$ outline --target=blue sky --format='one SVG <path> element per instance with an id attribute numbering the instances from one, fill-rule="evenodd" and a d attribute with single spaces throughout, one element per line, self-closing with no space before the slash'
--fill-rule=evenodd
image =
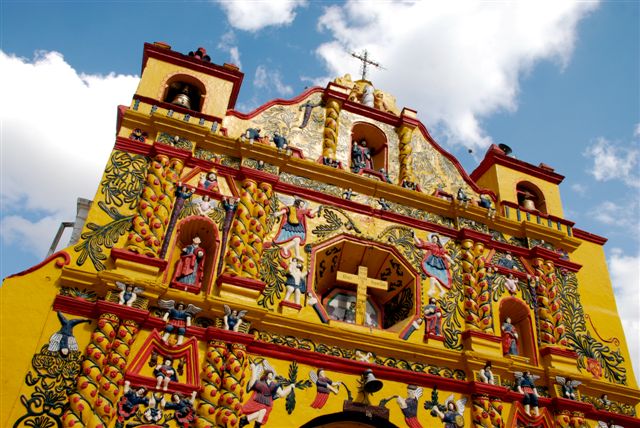
<path id="1" fill-rule="evenodd" d="M 567 177 L 561 187 L 566 218 L 576 222 L 576 227 L 610 238 L 605 248 L 616 293 L 638 372 L 640 325 L 637 309 L 640 303 L 640 2 L 423 2 L 419 3 L 270 1 L 266 2 L 153 2 L 7 1 L 0 2 L 0 68 L 2 72 L 0 114 L 2 121 L 0 204 L 0 278 L 24 269 L 42 260 L 60 222 L 74 220 L 76 196 L 92 199 L 113 141 L 116 105 L 129 103 L 136 86 L 144 42 L 165 41 L 184 54 L 203 45 L 216 63 L 231 62 L 240 65 L 245 77 L 236 108 L 246 112 L 275 97 L 291 98 L 309 87 L 347 73 L 358 76 L 359 63 L 348 56 L 350 51 L 366 49 L 386 67 L 369 75 L 376 86 L 395 95 L 399 106 L 413 107 L 439 143 L 458 157 L 467 171 L 471 173 L 491 142 L 511 145 L 517 157 L 534 164 L 545 162 Z"/>

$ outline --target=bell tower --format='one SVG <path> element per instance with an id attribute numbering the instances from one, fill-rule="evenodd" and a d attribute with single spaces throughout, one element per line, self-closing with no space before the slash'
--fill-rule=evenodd
<path id="1" fill-rule="evenodd" d="M 536 166 L 517 159 L 511 155 L 512 151 L 508 145 L 491 145 L 480 165 L 469 175 L 480 187 L 493 190 L 498 197 L 500 203 L 506 210 L 510 208 L 532 215 L 552 220 L 564 218 L 562 204 L 558 185 L 564 180 L 564 176 L 558 174 L 550 167 L 544 164 Z"/>
<path id="2" fill-rule="evenodd" d="M 202 47 L 197 50 L 186 55 L 171 50 L 170 46 L 161 42 L 150 43 L 144 44 L 141 79 L 133 99 L 143 103 L 148 103 L 167 110 L 171 110 L 194 117 L 214 118 L 221 118 L 225 116 L 227 110 L 234 108 L 242 81 L 244 76 L 234 64 L 215 65 Z"/>

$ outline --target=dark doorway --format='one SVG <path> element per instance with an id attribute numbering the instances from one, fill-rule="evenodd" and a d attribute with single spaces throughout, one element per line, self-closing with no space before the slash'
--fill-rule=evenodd
<path id="1" fill-rule="evenodd" d="M 357 412 L 351 412 L 347 411 L 320 416 L 304 424 L 299 428 L 398 428 L 396 425 L 378 416 L 373 415 L 369 418 L 365 413 Z"/>

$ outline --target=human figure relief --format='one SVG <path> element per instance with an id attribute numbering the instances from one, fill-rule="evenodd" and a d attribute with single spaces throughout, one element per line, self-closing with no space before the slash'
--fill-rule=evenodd
<path id="1" fill-rule="evenodd" d="M 215 192 L 219 192 L 219 187 L 216 173 L 213 171 L 209 171 L 209 172 L 201 174 L 200 179 L 198 183 L 198 188 L 199 188 Z"/>
<path id="2" fill-rule="evenodd" d="M 191 326 L 191 319 L 202 309 L 190 304 L 186 308 L 183 302 L 176 304 L 174 300 L 160 300 L 158 302 L 158 306 L 167 310 L 162 318 L 166 323 L 165 328 L 165 332 L 162 339 L 167 344 L 171 333 L 175 333 L 177 336 L 177 346 L 182 344 L 187 327 Z"/>
<path id="3" fill-rule="evenodd" d="M 323 408 L 327 401 L 330 393 L 338 394 L 341 382 L 334 382 L 326 376 L 323 368 L 318 368 L 317 374 L 313 369 L 309 373 L 309 378 L 316 386 L 317 395 L 310 406 L 313 408 L 319 409 Z"/>
<path id="4" fill-rule="evenodd" d="M 396 401 L 404 416 L 406 425 L 411 428 L 423 428 L 417 418 L 418 406 L 418 402 L 423 393 L 423 389 L 415 385 L 407 385 L 407 397 L 405 398 L 398 396 L 396 397 Z"/>
<path id="5" fill-rule="evenodd" d="M 372 154 L 372 150 L 367 146 L 367 142 L 364 138 L 359 141 L 353 141 L 352 145 L 351 158 L 351 168 L 352 172 L 357 173 L 364 169 L 373 170 Z"/>
<path id="6" fill-rule="evenodd" d="M 91 320 L 87 319 L 68 319 L 59 311 L 56 312 L 61 325 L 60 329 L 50 337 L 49 341 L 48 350 L 51 352 L 59 352 L 63 357 L 67 357 L 70 351 L 77 351 L 79 350 L 77 341 L 73 334 L 73 329 L 76 325 L 84 323 L 91 323 Z"/>
<path id="7" fill-rule="evenodd" d="M 425 322 L 425 334 L 424 339 L 428 340 L 429 336 L 441 336 L 441 323 L 442 313 L 441 309 L 437 306 L 436 299 L 432 297 L 429 300 L 429 304 L 425 306 L 423 311 L 423 315 Z"/>
<path id="8" fill-rule="evenodd" d="M 556 380 L 561 386 L 562 394 L 563 398 L 574 400 L 578 399 L 577 398 L 577 387 L 583 383 L 581 381 L 573 380 L 570 378 L 565 378 L 560 376 L 556 376 Z"/>
<path id="9" fill-rule="evenodd" d="M 285 284 L 286 292 L 284 298 L 285 301 L 289 301 L 293 294 L 293 302 L 298 305 L 300 305 L 301 295 L 306 292 L 306 272 L 303 264 L 303 260 L 294 257 L 289 264 L 288 272 L 286 274 Z"/>
<path id="10" fill-rule="evenodd" d="M 193 422 L 196 420 L 196 413 L 194 407 L 195 399 L 198 391 L 193 391 L 190 397 L 186 397 L 178 392 L 171 395 L 171 401 L 164 406 L 165 409 L 170 410 L 175 410 L 174 417 L 177 422 L 184 428 L 191 427 Z"/>
<path id="11" fill-rule="evenodd" d="M 238 332 L 242 325 L 243 321 L 243 317 L 247 314 L 247 310 L 243 310 L 238 312 L 236 309 L 232 310 L 229 306 L 225 304 L 224 307 L 225 314 L 223 318 L 224 324 L 224 329 L 236 332 Z"/>
<path id="12" fill-rule="evenodd" d="M 196 287 L 200 288 L 202 284 L 202 279 L 204 274 L 205 250 L 200 246 L 201 242 L 200 236 L 196 236 L 192 239 L 192 243 L 181 249 L 181 255 L 176 267 L 174 275 L 174 282 Z"/>
<path id="13" fill-rule="evenodd" d="M 493 385 L 495 384 L 495 380 L 494 376 L 492 372 L 492 365 L 491 361 L 487 361 L 484 367 L 480 370 L 478 375 L 481 382 Z"/>
<path id="14" fill-rule="evenodd" d="M 292 248 L 297 259 L 301 259 L 300 246 L 305 246 L 307 233 L 306 226 L 306 218 L 314 218 L 320 211 L 322 206 L 312 209 L 307 208 L 307 202 L 296 197 L 291 204 L 287 204 L 289 198 L 279 195 L 279 198 L 286 200 L 285 207 L 273 214 L 276 219 L 282 217 L 279 231 L 272 243 L 281 245 L 280 255 L 284 258 L 290 258 Z"/>
<path id="15" fill-rule="evenodd" d="M 526 413 L 531 416 L 531 407 L 533 407 L 534 415 L 539 416 L 538 401 L 539 396 L 534 382 L 540 377 L 536 375 L 532 375 L 529 371 L 525 371 L 524 373 L 515 371 L 514 375 L 516 379 L 516 388 L 519 393 L 524 394 L 523 401 Z"/>
<path id="16" fill-rule="evenodd" d="M 445 407 L 446 409 L 443 413 L 436 404 L 432 407 L 431 412 L 432 416 L 436 416 L 440 418 L 444 424 L 444 428 L 460 428 L 464 427 L 464 418 L 463 416 L 467 399 L 463 397 L 455 402 L 452 394 L 445 402 Z"/>
<path id="17" fill-rule="evenodd" d="M 118 303 L 125 306 L 132 307 L 137 299 L 139 293 L 145 290 L 139 287 L 134 287 L 133 285 L 124 283 L 116 280 L 116 285 L 119 290 L 121 290 L 118 296 Z"/>
<path id="18" fill-rule="evenodd" d="M 176 370 L 173 366 L 173 361 L 170 357 L 165 357 L 160 364 L 156 365 L 153 371 L 153 374 L 156 378 L 156 388 L 158 389 L 162 388 L 165 392 L 168 388 L 170 381 L 177 382 L 178 378 Z"/>
<path id="19" fill-rule="evenodd" d="M 515 328 L 511 323 L 511 318 L 507 317 L 503 323 L 501 328 L 502 332 L 502 346 L 504 355 L 518 355 L 518 334 Z"/>
<path id="20" fill-rule="evenodd" d="M 258 428 L 267 423 L 270 414 L 273 408 L 273 401 L 281 397 L 286 397 L 292 392 L 296 385 L 294 382 L 284 388 L 276 379 L 276 375 L 274 370 L 265 359 L 258 365 L 252 362 L 250 365 L 252 371 L 252 375 L 246 387 L 247 392 L 252 392 L 248 401 L 242 406 L 241 410 L 244 415 L 240 420 L 239 427 L 242 427 L 254 421 L 254 427 Z"/>
<path id="21" fill-rule="evenodd" d="M 429 241 L 421 239 L 414 235 L 414 242 L 417 248 L 424 250 L 424 257 L 421 266 L 425 274 L 429 276 L 431 285 L 427 295 L 431 296 L 439 291 L 442 296 L 451 285 L 451 280 L 450 265 L 453 261 L 443 246 L 439 237 L 437 234 L 431 234 Z"/>

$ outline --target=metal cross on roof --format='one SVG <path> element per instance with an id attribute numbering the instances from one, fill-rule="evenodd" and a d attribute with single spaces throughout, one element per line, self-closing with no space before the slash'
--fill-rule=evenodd
<path id="1" fill-rule="evenodd" d="M 361 54 L 357 54 L 353 51 L 350 55 L 362 61 L 361 72 L 362 75 L 361 80 L 366 80 L 367 68 L 368 65 L 372 65 L 380 69 L 384 69 L 380 64 L 369 59 L 368 55 L 368 51 L 365 49 Z"/>

